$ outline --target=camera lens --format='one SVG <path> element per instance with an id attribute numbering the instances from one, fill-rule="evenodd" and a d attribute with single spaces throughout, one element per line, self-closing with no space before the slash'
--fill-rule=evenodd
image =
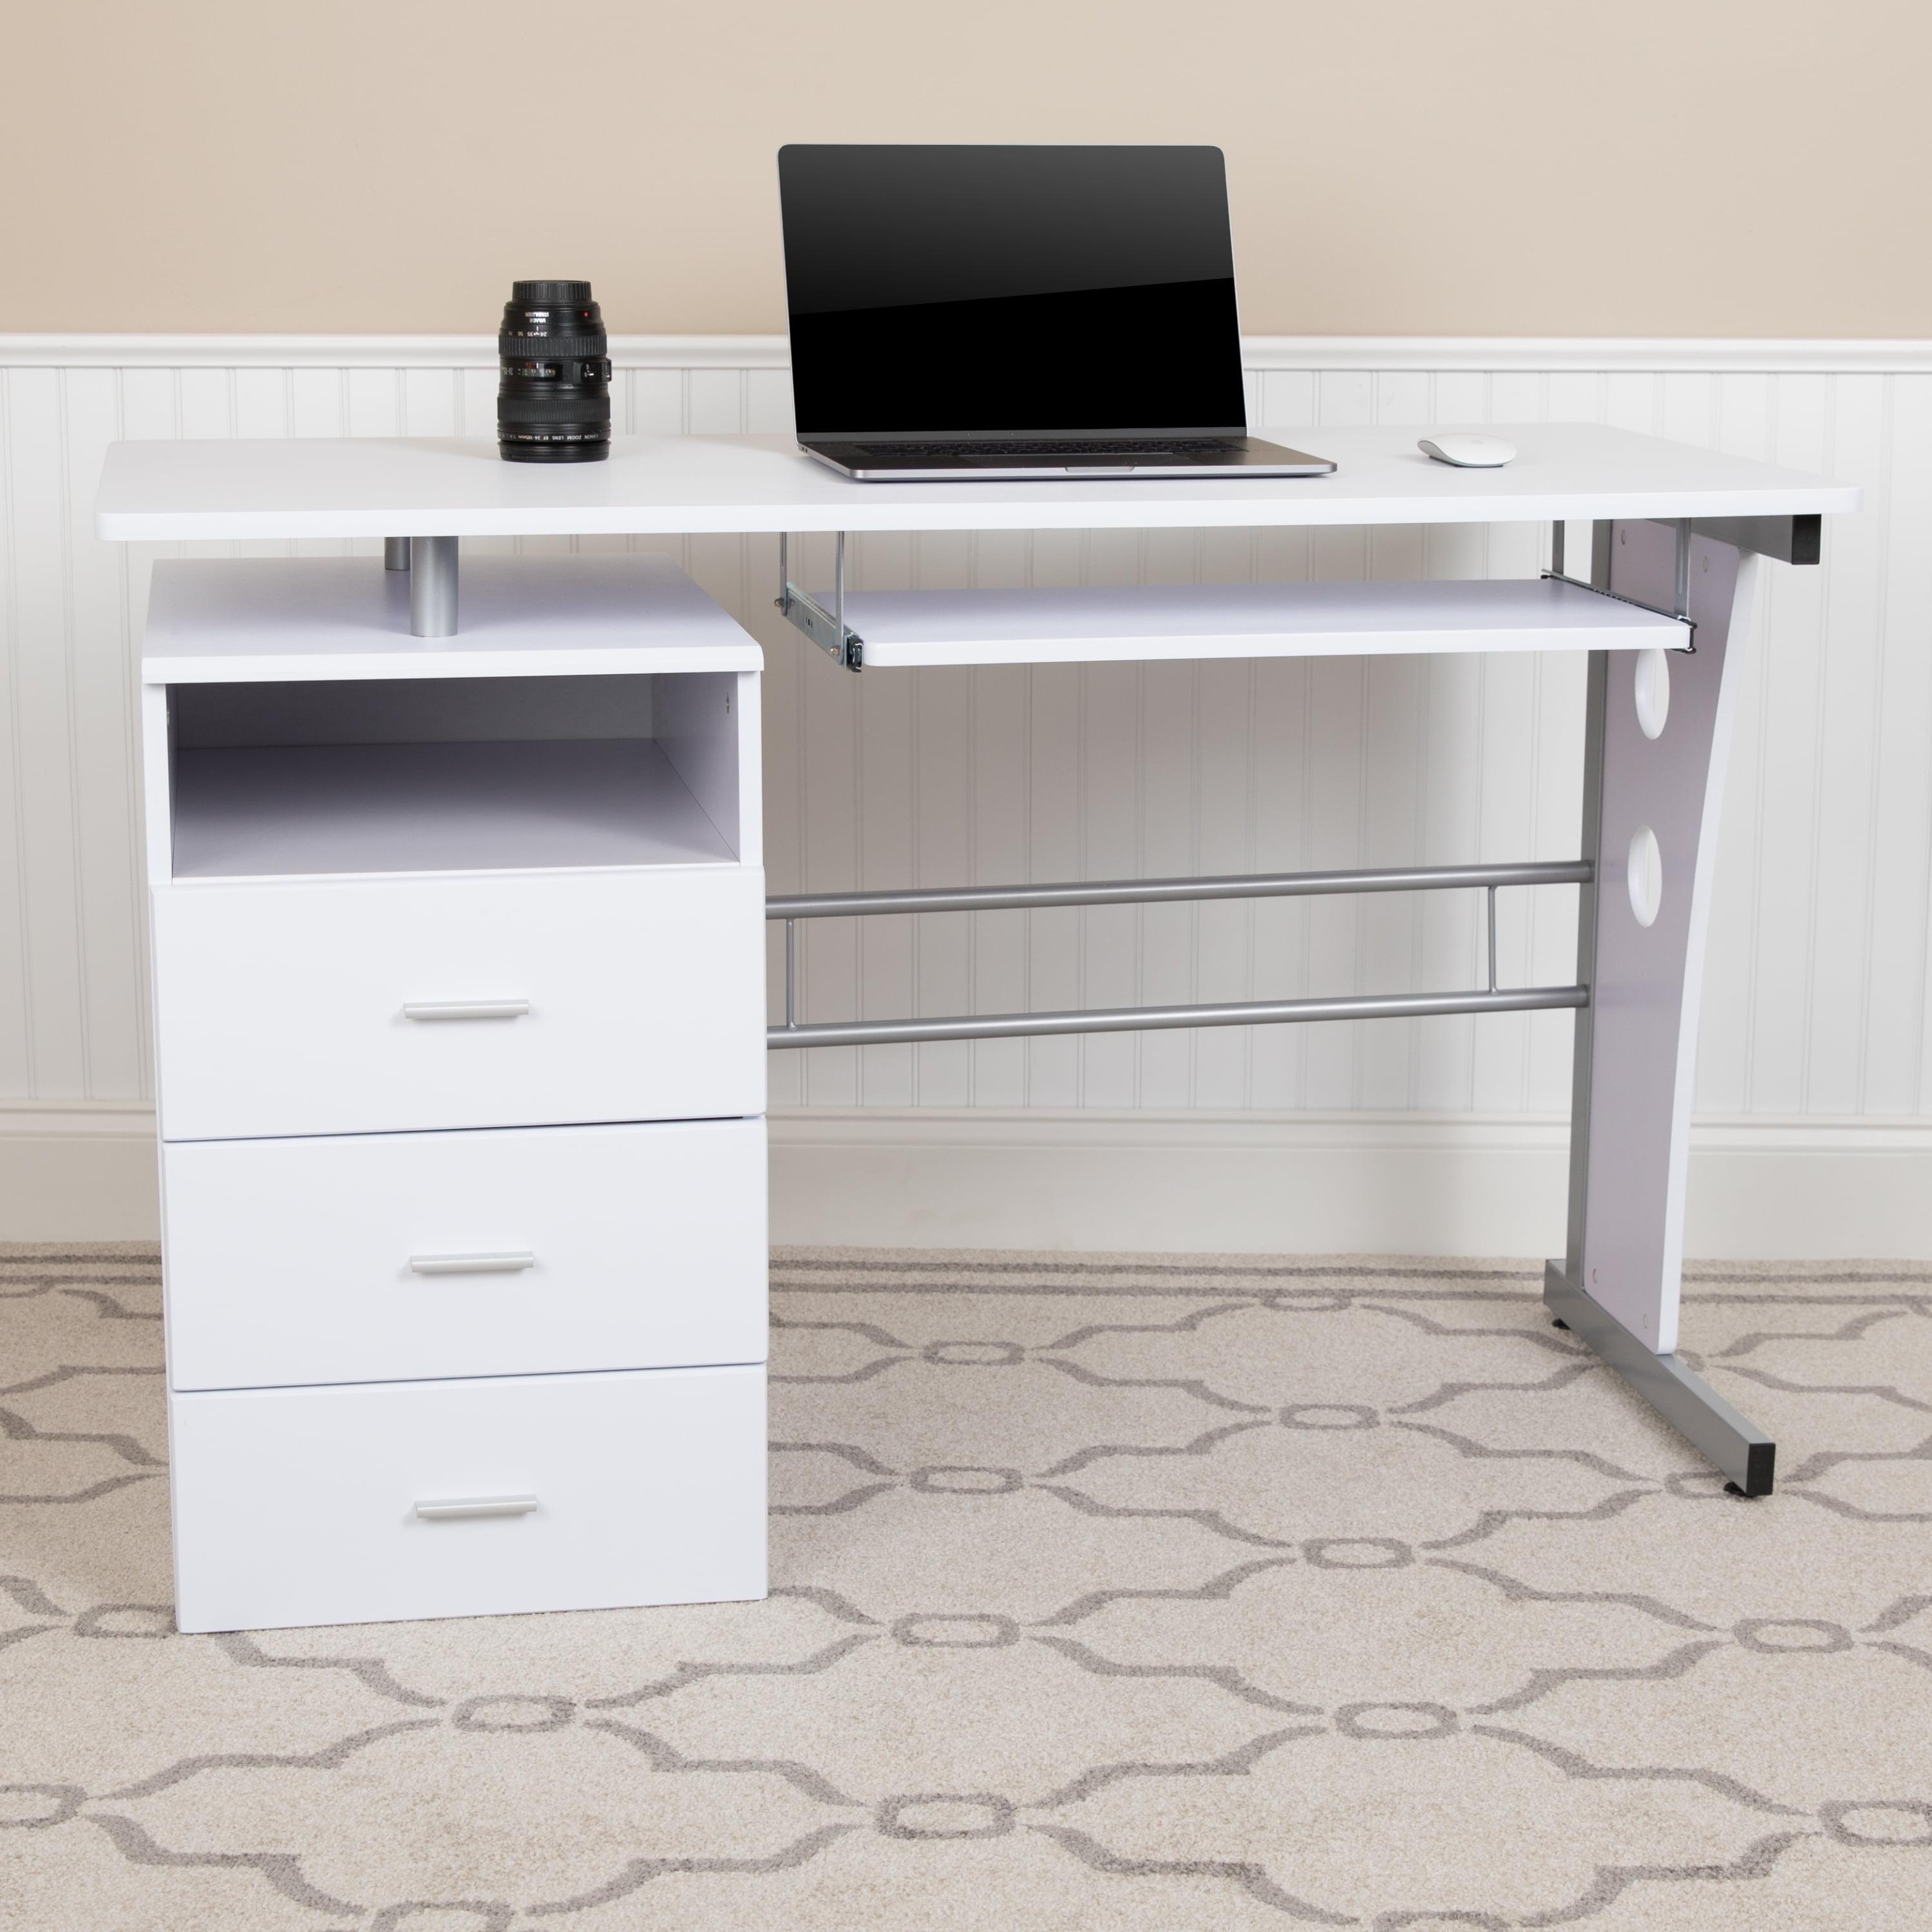
<path id="1" fill-rule="evenodd" d="M 504 312 L 498 340 L 500 362 L 497 416 L 500 452 L 507 460 L 538 463 L 601 460 L 608 456 L 610 418 L 608 336 L 589 281 L 561 280 L 517 280 Z"/>

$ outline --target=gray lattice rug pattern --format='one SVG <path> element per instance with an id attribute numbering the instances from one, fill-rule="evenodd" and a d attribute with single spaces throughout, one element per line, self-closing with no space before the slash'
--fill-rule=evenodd
<path id="1" fill-rule="evenodd" d="M 1932 1917 L 1932 1269 L 1696 1268 L 1686 1298 L 1685 1353 L 1780 1441 L 1779 1494 L 1739 1501 L 1544 1316 L 1528 1265 L 784 1253 L 774 1274 L 772 1596 L 766 1604 L 182 1638 L 171 1628 L 157 1264 L 148 1250 L 0 1250 L 0 1924 L 44 1932 L 783 1928 L 1254 1932 L 1297 1925 L 1879 1932 Z"/>

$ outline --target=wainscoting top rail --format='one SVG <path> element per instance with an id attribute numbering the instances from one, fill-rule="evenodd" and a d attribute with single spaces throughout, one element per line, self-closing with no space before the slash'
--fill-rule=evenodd
<path id="1" fill-rule="evenodd" d="M 1243 338 L 1243 360 L 1247 368 L 1327 373 L 1496 370 L 1660 374 L 1720 370 L 1777 374 L 1932 374 L 1932 340 L 1820 340 L 1663 338 L 1403 338 L 1251 336 Z M 220 334 L 0 333 L 0 367 L 82 368 L 494 369 L 498 360 L 494 335 L 488 334 Z M 784 334 L 612 334 L 609 342 L 613 362 L 626 369 L 780 370 L 789 368 L 788 340 Z"/>

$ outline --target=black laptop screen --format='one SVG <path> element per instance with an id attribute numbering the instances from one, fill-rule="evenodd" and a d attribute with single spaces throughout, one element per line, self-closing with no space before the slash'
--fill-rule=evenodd
<path id="1" fill-rule="evenodd" d="M 1076 435 L 1112 430 L 1240 431 L 1245 418 L 1223 157 L 1215 148 L 788 145 L 778 154 L 796 423 L 800 434 L 818 436 Z"/>

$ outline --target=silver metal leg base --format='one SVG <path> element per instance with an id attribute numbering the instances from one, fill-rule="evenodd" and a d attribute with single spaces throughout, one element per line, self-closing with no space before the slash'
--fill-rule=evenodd
<path id="1" fill-rule="evenodd" d="M 1657 1355 L 1567 1278 L 1562 1264 L 1552 1260 L 1546 1264 L 1544 1298 L 1550 1311 L 1747 1496 L 1768 1496 L 1773 1491 L 1774 1442 L 1672 1354 Z"/>

